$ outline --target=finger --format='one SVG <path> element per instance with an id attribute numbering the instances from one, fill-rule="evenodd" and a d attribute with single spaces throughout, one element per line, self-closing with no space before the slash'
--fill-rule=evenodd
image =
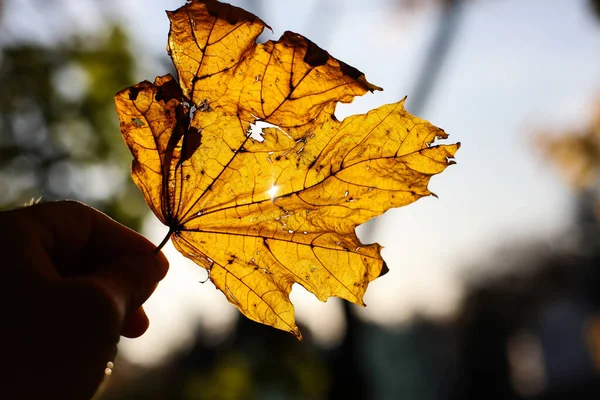
<path id="1" fill-rule="evenodd" d="M 125 321 L 123 327 L 121 331 L 121 335 L 130 338 L 136 338 L 141 336 L 145 333 L 149 326 L 149 321 L 148 317 L 143 308 L 144 307 L 138 307 Z"/>
<path id="2" fill-rule="evenodd" d="M 159 281 L 163 279 L 168 270 L 168 261 L 162 253 L 152 254 L 129 256 L 125 256 L 104 265 L 95 273 L 89 277 L 107 289 L 107 291 L 112 297 L 118 307 L 124 321 L 128 318 L 145 302 L 155 289 Z"/>
<path id="3" fill-rule="evenodd" d="M 168 269 L 168 261 L 162 252 L 154 254 L 155 246 L 142 236 L 99 212 L 80 203 L 65 201 L 41 204 L 17 210 L 19 216 L 16 221 L 24 220 L 31 227 L 25 233 L 39 235 L 37 241 L 47 259 L 43 261 L 52 263 L 63 276 L 86 276 L 101 286 L 110 296 L 111 300 L 116 306 L 122 323 L 142 305 L 154 290 L 158 282 L 164 278 Z"/>
<path id="4" fill-rule="evenodd" d="M 48 253 L 63 275 L 78 275 L 94 271 L 89 271 L 90 264 L 83 264 L 79 261 L 83 255 L 101 261 L 110 260 L 120 256 L 152 253 L 156 247 L 153 243 L 137 233 L 98 211 L 81 203 L 70 201 L 62 201 L 40 204 L 18 210 L 27 217 L 35 224 L 43 247 Z"/>

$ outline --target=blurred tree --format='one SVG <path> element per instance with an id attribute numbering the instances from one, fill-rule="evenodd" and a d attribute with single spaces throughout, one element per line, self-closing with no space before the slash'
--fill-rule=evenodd
<path id="1" fill-rule="evenodd" d="M 556 137 L 544 136 L 540 142 L 552 162 L 557 164 L 566 181 L 577 191 L 582 191 L 591 190 L 596 186 L 600 184 L 600 101 L 598 101 L 595 112 L 590 122 L 587 127 L 580 131 L 570 131 Z"/>
<path id="2" fill-rule="evenodd" d="M 171 362 L 153 371 L 145 371 L 132 385 L 130 381 L 123 386 L 113 385 L 104 393 L 102 398 L 108 400 L 144 399 L 197 400 L 212 399 L 217 400 L 260 399 L 308 399 L 315 400 L 328 398 L 330 383 L 330 372 L 323 356 L 312 342 L 309 334 L 300 342 L 295 337 L 243 318 L 239 320 L 235 334 L 217 346 L 208 345 L 200 331 L 192 350 Z"/>
<path id="3" fill-rule="evenodd" d="M 130 157 L 120 138 L 113 100 L 114 93 L 133 82 L 134 61 L 129 48 L 128 38 L 119 26 L 111 26 L 109 31 L 94 37 L 73 37 L 65 43 L 49 45 L 22 43 L 10 44 L 0 49 L 0 85 L 3 89 L 0 97 L 0 208 L 14 207 L 40 197 L 47 201 L 68 198 L 83 201 L 101 209 L 120 221 L 133 227 L 137 227 L 146 211 L 143 201 L 128 176 L 127 164 Z"/>
<path id="4" fill-rule="evenodd" d="M 539 136 L 537 141 L 547 158 L 556 165 L 567 183 L 573 188 L 578 200 L 578 223 L 586 226 L 590 229 L 596 230 L 600 219 L 600 99 L 596 105 L 593 116 L 587 126 L 581 130 L 564 132 L 560 135 L 548 134 L 544 133 Z"/>
<path id="5" fill-rule="evenodd" d="M 600 309 L 597 267 L 600 257 L 600 246 L 590 247 L 585 237 L 573 244 L 571 236 L 598 235 L 588 230 L 579 231 L 579 225 L 573 235 L 565 235 L 546 244 L 533 242 L 508 245 L 489 260 L 487 268 L 473 268 L 457 324 L 459 371 L 452 399 L 465 399 L 597 399 L 600 392 L 600 369 L 596 369 L 593 360 L 599 356 L 594 353 L 600 340 L 588 341 Z M 482 276 L 478 271 L 497 270 L 496 277 Z"/>
<path id="6" fill-rule="evenodd" d="M 591 4 L 592 7 L 598 18 L 600 18 L 600 0 L 590 0 Z"/>

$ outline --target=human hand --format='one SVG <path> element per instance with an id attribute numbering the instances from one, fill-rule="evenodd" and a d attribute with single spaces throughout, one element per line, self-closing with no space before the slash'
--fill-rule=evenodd
<path id="1" fill-rule="evenodd" d="M 148 318 L 141 306 L 152 293 L 158 283 L 167 274 L 168 262 L 162 253 L 153 254 L 156 246 L 142 236 L 95 210 L 80 203 L 66 201 L 36 205 L 16 210 L 0 212 L 0 255 L 1 259 L 0 298 L 0 344 L 4 349 L 1 360 L 0 389 L 3 399 L 90 399 L 103 379 L 107 362 L 114 360 L 120 335 L 133 338 L 142 335 L 148 327 Z"/>

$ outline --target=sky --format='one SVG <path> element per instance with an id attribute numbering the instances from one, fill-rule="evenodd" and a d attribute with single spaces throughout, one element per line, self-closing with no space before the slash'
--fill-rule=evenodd
<path id="1" fill-rule="evenodd" d="M 358 231 L 361 239 L 380 242 L 390 273 L 370 285 L 365 298 L 368 307 L 356 310 L 363 319 L 397 327 L 417 314 L 446 318 L 458 307 L 469 274 L 486 272 L 488 257 L 498 249 L 536 240 L 556 241 L 566 233 L 573 218 L 573 195 L 540 150 L 538 132 L 559 132 L 583 127 L 591 115 L 591 105 L 600 92 L 600 25 L 588 11 L 587 0 L 474 0 L 466 4 L 457 35 L 429 103 L 420 115 L 451 134 L 448 142 L 460 141 L 463 146 L 457 154 L 457 164 L 432 179 L 430 187 L 440 198 L 426 198 L 376 219 L 374 236 L 366 238 L 362 226 Z M 410 111 L 412 87 L 437 21 L 437 9 L 428 7 L 412 13 L 397 7 L 392 0 L 351 0 L 322 2 L 319 9 L 316 1 L 267 0 L 260 11 L 255 1 L 231 0 L 232 4 L 257 12 L 274 30 L 265 39 L 277 39 L 286 29 L 302 33 L 340 59 L 364 72 L 369 81 L 383 87 L 385 91 L 369 94 L 337 109 L 338 118 L 367 111 L 380 105 L 395 102 L 408 95 L 407 107 Z M 171 261 L 171 272 L 145 307 L 153 324 L 144 338 L 122 342 L 122 353 L 143 365 L 155 363 L 191 343 L 196 327 L 202 325 L 219 342 L 234 324 L 239 312 L 208 282 L 200 285 L 207 273 L 182 258 L 169 244 L 164 250 Z M 168 24 L 164 9 L 176 9 L 183 1 L 134 0 L 115 2 L 110 13 L 125 22 L 144 65 L 139 72 L 139 81 L 166 73 L 165 52 Z M 342 337 L 344 325 L 340 302 L 333 299 L 324 304 L 297 286 L 292 293 L 298 320 L 307 324 L 319 342 L 332 345 Z M 167 231 L 154 217 L 149 218 L 143 232 L 157 244 Z M 93 2 L 63 1 L 76 14 L 94 7 Z M 94 29 L 99 23 L 89 12 L 76 29 Z M 13 24 L 26 23 L 25 16 Z"/>
<path id="2" fill-rule="evenodd" d="M 428 106 L 421 115 L 450 133 L 450 141 L 461 141 L 463 146 L 457 155 L 457 164 L 432 180 L 430 187 L 440 198 L 427 198 L 403 208 L 390 211 L 376 220 L 376 234 L 371 238 L 384 246 L 383 256 L 390 267 L 390 274 L 371 284 L 365 298 L 368 307 L 357 310 L 362 318 L 391 326 L 398 326 L 417 313 L 441 317 L 451 314 L 460 302 L 465 276 L 473 265 L 486 270 L 486 259 L 499 248 L 532 240 L 554 240 L 567 230 L 573 215 L 572 195 L 537 147 L 535 134 L 540 131 L 556 132 L 583 126 L 591 113 L 590 106 L 600 87 L 600 28 L 587 11 L 586 1 L 558 0 L 472 1 L 465 9 L 455 42 Z M 394 102 L 409 94 L 406 108 L 410 109 L 410 90 L 437 21 L 436 10 L 430 8 L 411 14 L 394 7 L 388 2 L 344 1 L 315 12 L 315 2 L 271 1 L 262 17 L 273 29 L 275 39 L 285 30 L 301 32 L 338 58 L 362 70 L 371 82 L 384 87 L 384 92 L 368 95 L 338 109 L 337 116 L 362 113 L 382 104 Z M 340 301 L 331 300 L 324 304 L 298 287 L 291 293 L 299 320 L 307 324 L 322 343 L 331 344 L 342 338 L 344 325 Z M 206 277 L 193 266 L 181 283 L 173 284 L 173 291 L 185 285 L 187 294 L 198 297 L 199 316 L 203 324 L 218 324 L 225 330 L 231 309 L 207 282 L 198 290 L 196 282 Z M 163 32 L 151 31 L 159 42 L 167 30 L 163 20 Z M 166 229 L 159 226 L 157 235 L 148 231 L 158 241 Z M 162 294 L 158 293 L 153 300 L 159 303 Z M 243 7 L 247 2 L 232 2 Z M 147 12 L 154 8 L 148 3 Z"/>

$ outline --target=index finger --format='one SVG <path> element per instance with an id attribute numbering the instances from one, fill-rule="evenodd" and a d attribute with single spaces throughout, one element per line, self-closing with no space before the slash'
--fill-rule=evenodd
<path id="1" fill-rule="evenodd" d="M 94 272 L 91 268 L 95 265 L 126 256 L 147 255 L 152 254 L 156 247 L 153 243 L 141 235 L 97 210 L 78 202 L 70 201 L 55 202 L 39 204 L 17 210 L 30 218 L 35 227 L 34 232 L 38 232 L 40 244 L 51 258 L 55 266 L 61 269 L 59 273 L 64 276 L 85 274 Z M 163 259 L 164 263 L 157 263 L 163 265 L 167 261 L 161 253 L 158 257 Z"/>

